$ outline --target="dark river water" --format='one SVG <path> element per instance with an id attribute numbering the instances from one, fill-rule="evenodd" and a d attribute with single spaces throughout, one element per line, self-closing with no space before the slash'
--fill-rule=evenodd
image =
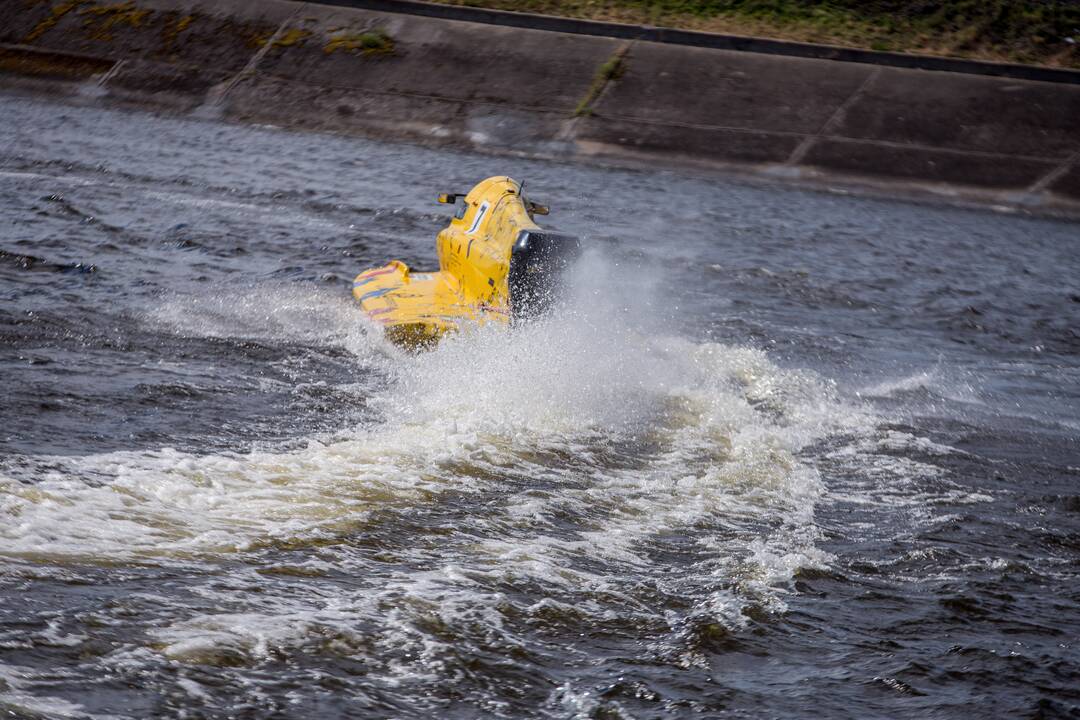
<path id="1" fill-rule="evenodd" d="M 1080 717 L 1080 225 L 995 212 L 801 191 L 672 173 L 606 169 L 110 111 L 0 95 L 0 717 L 33 718 L 1037 718 Z M 406 355 L 384 344 L 348 295 L 353 275 L 395 257 L 420 268 L 434 264 L 434 235 L 453 211 L 433 199 L 499 173 L 525 180 L 532 199 L 552 205 L 544 225 L 580 235 L 587 249 L 560 309 L 532 326 L 464 332 L 428 354 Z"/>

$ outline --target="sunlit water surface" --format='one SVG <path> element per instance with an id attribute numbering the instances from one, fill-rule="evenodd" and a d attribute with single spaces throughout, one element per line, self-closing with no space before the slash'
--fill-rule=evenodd
<path id="1" fill-rule="evenodd" d="M 133 718 L 518 717 L 564 718 L 1073 716 L 1080 711 L 1080 456 L 1080 261 L 1078 225 L 983 212 L 770 188 L 665 173 L 609 170 L 82 108 L 3 96 L 0 126 L 0 716 Z M 587 250 L 556 313 L 528 327 L 467 331 L 423 355 L 402 354 L 369 329 L 347 293 L 354 273 L 395 257 L 420 268 L 434 264 L 434 235 L 450 214 L 433 199 L 497 173 L 524 179 L 533 198 L 554 206 L 547 225 L 582 236 Z"/>

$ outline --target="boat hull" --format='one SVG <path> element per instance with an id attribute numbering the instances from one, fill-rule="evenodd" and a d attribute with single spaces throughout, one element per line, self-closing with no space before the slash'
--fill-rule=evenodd
<path id="1" fill-rule="evenodd" d="M 425 347 L 468 324 L 510 323 L 511 317 L 524 318 L 549 305 L 555 288 L 552 279 L 560 274 L 578 250 L 577 238 L 543 231 L 533 220 L 533 214 L 548 211 L 522 197 L 522 185 L 508 177 L 492 177 L 480 183 L 464 196 L 445 194 L 440 201 L 459 204 L 453 219 L 435 238 L 440 270 L 432 272 L 415 272 L 399 260 L 361 273 L 354 281 L 352 292 L 369 318 L 384 329 L 387 339 L 408 347 Z"/>

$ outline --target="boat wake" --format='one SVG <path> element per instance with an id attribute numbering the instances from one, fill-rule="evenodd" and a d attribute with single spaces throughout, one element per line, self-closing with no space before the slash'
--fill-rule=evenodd
<path id="1" fill-rule="evenodd" d="M 828 437 L 856 431 L 868 423 L 864 411 L 843 405 L 830 382 L 806 371 L 781 368 L 759 350 L 691 340 L 671 333 L 671 315 L 631 270 L 586 259 L 564 305 L 542 320 L 508 330 L 482 326 L 446 339 L 432 352 L 407 355 L 356 329 L 355 318 L 329 303 L 340 326 L 318 330 L 352 351 L 361 370 L 384 378 L 377 388 L 356 378 L 356 400 L 378 409 L 379 420 L 308 441 L 301 449 L 199 454 L 167 448 L 73 457 L 24 458 L 0 476 L 0 546 L 7 561 L 40 567 L 109 565 L 199 569 L 241 566 L 241 570 L 204 576 L 183 595 L 149 597 L 163 619 L 142 629 L 145 643 L 111 654 L 109 663 L 156 655 L 171 661 L 244 665 L 300 654 L 330 652 L 364 657 L 371 675 L 386 687 L 444 682 L 472 658 L 537 648 L 524 637 L 539 625 L 554 638 L 583 626 L 617 635 L 628 627 L 647 642 L 644 651 L 684 665 L 699 662 L 698 647 L 706 639 L 784 609 L 796 572 L 829 566 L 829 555 L 817 548 L 816 504 L 825 492 L 817 470 L 803 451 Z M 158 308 L 146 320 L 182 333 L 270 333 L 311 342 L 308 317 L 321 300 L 292 296 L 270 311 L 230 301 L 192 303 L 194 316 Z"/>

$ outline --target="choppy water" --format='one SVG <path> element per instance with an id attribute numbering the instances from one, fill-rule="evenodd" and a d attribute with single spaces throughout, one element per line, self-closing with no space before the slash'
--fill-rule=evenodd
<path id="1" fill-rule="evenodd" d="M 1074 717 L 1080 713 L 1080 361 L 1080 226 L 986 212 L 761 187 L 676 174 L 608 170 L 64 106 L 7 96 L 0 108 L 0 716 L 134 718 L 494 717 L 591 718 L 776 717 Z M 366 330 L 347 290 L 354 273 L 395 256 L 417 267 L 433 263 L 433 237 L 450 212 L 432 199 L 496 173 L 526 179 L 533 197 L 554 207 L 548 224 L 581 235 L 589 247 L 565 309 L 520 331 L 469 333 L 417 357 L 399 354 Z"/>

